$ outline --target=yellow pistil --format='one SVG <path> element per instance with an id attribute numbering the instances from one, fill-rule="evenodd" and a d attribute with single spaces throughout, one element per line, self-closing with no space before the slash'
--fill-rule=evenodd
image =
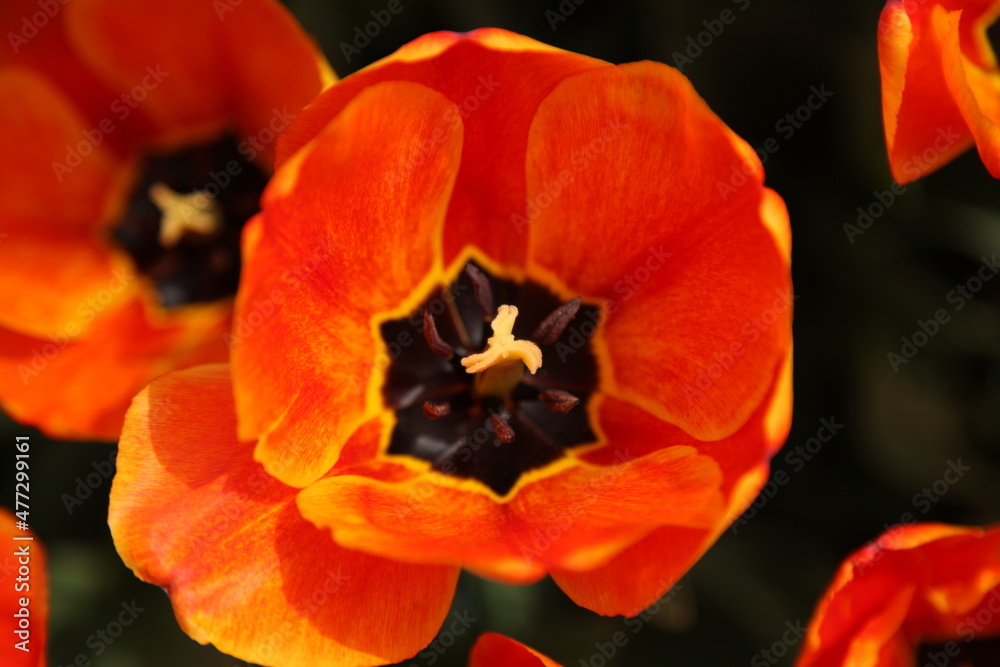
<path id="1" fill-rule="evenodd" d="M 149 198 L 162 212 L 161 226 L 159 232 L 159 243 L 165 248 L 173 248 L 188 232 L 204 236 L 211 236 L 221 231 L 222 221 L 222 211 L 216 199 L 207 193 L 200 191 L 180 195 L 162 182 L 157 182 L 149 188 Z"/>
<path id="2" fill-rule="evenodd" d="M 514 339 L 512 329 L 519 310 L 513 306 L 501 305 L 491 325 L 494 335 L 488 339 L 486 348 L 483 352 L 465 357 L 460 361 L 469 373 L 483 373 L 477 379 L 477 392 L 484 395 L 506 396 L 519 382 L 525 366 L 533 375 L 542 363 L 542 353 L 538 346 L 531 341 Z"/>

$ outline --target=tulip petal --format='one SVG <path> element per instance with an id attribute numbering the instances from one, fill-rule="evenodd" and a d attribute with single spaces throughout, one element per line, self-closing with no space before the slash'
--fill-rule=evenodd
<path id="1" fill-rule="evenodd" d="M 713 458 L 699 455 L 693 446 L 672 446 L 677 438 L 690 442 L 690 438 L 650 416 L 627 415 L 621 421 L 643 421 L 646 428 L 631 428 L 620 434 L 616 423 L 607 427 L 617 458 L 601 466 L 564 461 L 529 478 L 507 498 L 499 501 L 476 482 L 430 472 L 401 481 L 376 480 L 360 474 L 332 475 L 301 491 L 298 502 L 302 515 L 320 527 L 329 527 L 340 545 L 419 562 L 460 564 L 484 576 L 512 583 L 527 583 L 540 577 L 552 566 L 577 570 L 596 566 L 662 524 L 712 526 L 724 512 L 719 488 L 723 479 Z M 638 431 L 659 441 L 660 448 L 645 456 L 631 458 L 628 437 Z"/>
<path id="2" fill-rule="evenodd" d="M 507 637 L 494 633 L 485 633 L 478 638 L 470 653 L 468 667 L 561 667 L 558 663 L 539 653 L 521 643 Z"/>
<path id="3" fill-rule="evenodd" d="M 562 82 L 539 107 L 528 148 L 529 199 L 537 202 L 536 214 L 530 222 L 529 269 L 569 294 L 604 300 L 608 316 L 596 339 L 611 371 L 604 387 L 702 439 L 718 439 L 735 433 L 763 398 L 776 366 L 790 342 L 791 293 L 787 260 L 788 218 L 776 195 L 762 186 L 763 170 L 750 148 L 719 121 L 678 71 L 657 63 L 638 63 L 578 74 Z M 743 164 L 752 172 L 737 186 L 730 185 L 734 171 L 742 176 Z"/>
<path id="4" fill-rule="evenodd" d="M 0 328 L 0 400 L 16 420 L 39 425 L 51 437 L 117 439 L 131 398 L 151 379 L 173 368 L 222 361 L 228 356 L 222 336 L 229 331 L 231 306 L 228 301 L 210 305 L 189 307 L 176 313 L 162 314 L 153 305 L 134 300 L 116 312 L 100 311 L 100 300 L 91 305 L 83 302 L 82 316 L 93 318 L 93 324 L 85 335 L 71 338 L 65 329 L 56 329 L 39 338 Z"/>
<path id="5" fill-rule="evenodd" d="M 907 183 L 922 177 L 950 161 L 969 147 L 972 138 L 954 99 L 947 95 L 947 83 L 942 66 L 941 37 L 931 26 L 930 16 L 938 3 L 920 3 L 911 16 L 905 5 L 915 8 L 916 4 L 893 0 L 887 4 L 880 16 L 878 42 L 882 87 L 883 113 L 890 166 L 894 177 L 900 183 Z"/>
<path id="6" fill-rule="evenodd" d="M 0 508 L 0 536 L 9 551 L 4 555 L 0 575 L 0 613 L 12 630 L 0 645 L 0 663 L 6 667 L 45 667 L 48 638 L 49 596 L 47 556 L 41 542 L 33 533 L 17 528 L 15 516 L 5 508 Z M 17 634 L 19 620 L 26 608 L 29 615 L 26 620 L 30 623 L 28 639 Z M 14 578 L 20 567 L 26 565 L 30 570 L 30 576 Z M 25 606 L 20 603 L 25 597 L 29 603 Z M 22 558 L 22 554 L 27 556 L 27 564 Z M 16 646 L 22 642 L 25 650 Z M 21 586 L 26 583 L 27 589 Z"/>
<path id="7" fill-rule="evenodd" d="M 331 70 L 287 9 L 269 0 L 243 0 L 239 3 L 180 0 L 168 3 L 145 0 L 123 3 L 112 0 L 77 0 L 65 9 L 67 37 L 77 53 L 116 93 L 116 103 L 108 112 L 117 116 L 138 141 L 184 142 L 234 123 L 239 134 L 259 141 L 244 152 L 263 153 L 262 163 L 269 164 L 276 132 L 332 78 Z M 179 39 L 193 48 L 179 48 Z M 152 129 L 143 126 L 146 119 L 152 122 Z"/>
<path id="8" fill-rule="evenodd" d="M 410 657 L 432 638 L 447 613 L 457 578 L 456 568 L 406 565 L 340 548 L 324 533 L 301 519 L 294 506 L 295 490 L 273 479 L 252 459 L 252 444 L 235 440 L 236 426 L 228 369 L 223 366 L 206 366 L 162 376 L 137 396 L 125 422 L 108 518 L 119 554 L 141 579 L 168 589 L 181 627 L 198 642 L 215 644 L 220 650 L 247 661 L 292 667 L 322 664 L 374 665 Z"/>
<path id="9" fill-rule="evenodd" d="M 22 229 L 55 231 L 61 234 L 91 233 L 107 222 L 114 212 L 108 209 L 114 194 L 121 191 L 124 178 L 123 164 L 103 146 L 87 139 L 86 132 L 93 130 L 75 110 L 68 98 L 36 72 L 15 66 L 0 70 L 0 139 L 5 157 L 0 163 L 0 232 L 11 234 Z"/>
<path id="10" fill-rule="evenodd" d="M 630 404 L 612 399 L 601 403 L 601 425 L 604 432 L 617 434 L 618 446 L 604 447 L 586 455 L 585 459 L 606 465 L 616 457 L 641 457 L 657 450 L 664 437 L 654 437 L 659 432 L 674 433 L 670 438 L 672 444 L 692 447 L 715 462 L 723 477 L 718 489 L 724 498 L 723 506 L 710 505 L 701 525 L 690 523 L 659 527 L 596 568 L 581 572 L 555 568 L 551 573 L 554 581 L 578 604 L 602 614 L 634 616 L 665 594 L 718 538 L 734 519 L 746 509 L 767 480 L 768 458 L 785 438 L 789 427 L 788 416 L 791 398 L 787 387 L 790 362 L 775 371 L 770 394 L 741 429 L 730 438 L 714 442 L 700 442 L 672 426 L 666 427 L 653 416 Z"/>
<path id="11" fill-rule="evenodd" d="M 968 641 L 1000 634 L 1000 616 L 995 611 L 1000 595 L 1000 528 L 986 530 L 940 524 L 897 525 L 849 557 L 844 563 L 815 611 L 798 664 L 802 667 L 832 667 L 843 664 L 874 665 L 911 665 L 920 643 L 941 643 L 951 640 L 962 650 Z"/>
<path id="12" fill-rule="evenodd" d="M 447 230 L 444 236 L 444 262 L 448 264 L 468 245 L 474 245 L 500 263 L 516 265 L 523 264 L 526 236 L 515 233 L 515 216 L 524 212 L 526 194 L 523 171 L 529 128 L 541 100 L 560 80 L 578 71 L 611 66 L 601 61 L 549 47 L 521 36 L 493 28 L 460 35 L 437 32 L 415 41 L 396 54 L 353 75 L 318 97 L 301 115 L 279 145 L 279 164 L 310 140 L 362 90 L 381 81 L 415 81 L 441 93 L 456 105 L 452 121 L 463 123 L 466 128 L 461 167 L 448 213 Z"/>
<path id="13" fill-rule="evenodd" d="M 318 139 L 278 172 L 265 195 L 263 216 L 246 232 L 247 252 L 254 259 L 245 265 L 237 307 L 233 364 L 241 438 L 260 438 L 255 455 L 272 475 L 293 486 L 305 486 L 328 471 L 354 429 L 382 409 L 376 379 L 385 368 L 387 358 L 373 315 L 396 309 L 395 318 L 407 315 L 418 305 L 421 288 L 440 279 L 440 233 L 461 153 L 462 125 L 441 122 L 454 107 L 441 96 L 419 85 L 399 82 L 376 85 L 360 94 Z M 406 107 L 405 115 L 387 111 Z"/>
<path id="14" fill-rule="evenodd" d="M 139 277 L 133 263 L 122 253 L 113 251 L 106 245 L 78 235 L 61 233 L 43 227 L 37 231 L 23 228 L 12 232 L 0 242 L 0 326 L 35 338 L 62 338 L 75 339 L 91 330 L 95 325 L 97 313 L 110 314 L 123 308 L 137 299 L 147 287 Z M 25 289 L 25 279 L 32 280 L 31 289 Z"/>
<path id="15" fill-rule="evenodd" d="M 993 177 L 1000 178 L 1000 75 L 995 58 L 990 51 L 990 62 L 986 64 L 979 62 L 963 50 L 962 26 L 975 20 L 975 13 L 970 10 L 946 13 L 943 9 L 937 9 L 932 18 L 935 28 L 941 36 L 941 45 L 943 56 L 943 68 L 949 89 L 975 141 L 981 159 Z"/>

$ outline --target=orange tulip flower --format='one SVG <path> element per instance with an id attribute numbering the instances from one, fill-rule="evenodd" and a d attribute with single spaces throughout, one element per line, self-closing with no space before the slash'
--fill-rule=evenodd
<path id="1" fill-rule="evenodd" d="M 974 142 L 986 167 L 994 177 L 1000 177 L 1000 69 L 985 30 L 1000 17 L 1000 3 L 995 0 L 889 0 L 882 13 L 879 24 L 878 43 L 882 84 L 883 114 L 891 170 L 898 183 L 907 183 L 927 175 L 962 153 Z"/>
<path id="2" fill-rule="evenodd" d="M 6 508 L 0 508 L 0 539 L 5 546 L 5 553 L 0 559 L 0 616 L 3 620 L 4 639 L 0 646 L 0 663 L 6 667 L 46 667 L 47 627 L 49 606 L 46 555 L 41 543 L 29 530 L 19 528 L 16 517 Z"/>
<path id="3" fill-rule="evenodd" d="M 659 598 L 750 502 L 767 477 L 769 458 L 786 437 L 791 409 L 789 221 L 781 198 L 763 186 L 763 171 L 752 150 L 717 118 L 675 68 L 647 62 L 618 66 L 561 51 L 504 31 L 487 29 L 464 35 L 433 33 L 327 90 L 303 112 L 278 146 L 281 165 L 265 194 L 263 212 L 247 225 L 231 367 L 210 366 L 173 373 L 154 381 L 137 397 L 125 423 L 109 518 L 119 553 L 141 578 L 170 590 L 180 622 L 191 635 L 249 661 L 289 665 L 374 663 L 406 659 L 431 639 L 448 609 L 460 567 L 501 582 L 526 585 L 549 574 L 577 603 L 604 614 L 636 614 Z M 321 580 L 343 576 L 324 605 Z"/>
<path id="4" fill-rule="evenodd" d="M 895 527 L 846 559 L 817 608 L 807 633 L 805 648 L 797 664 L 801 667 L 883 667 L 996 665 L 1000 659 L 1000 547 L 1000 528 L 984 529 L 935 524 L 918 524 Z"/>
<path id="5" fill-rule="evenodd" d="M 520 643 L 503 635 L 492 633 L 485 633 L 478 638 L 471 651 L 467 667 L 561 667 L 560 664 Z"/>
<path id="6" fill-rule="evenodd" d="M 17 420 L 36 425 L 54 437 L 117 439 L 130 398 L 154 376 L 175 368 L 228 359 L 226 343 L 240 263 L 238 244 L 242 225 L 258 208 L 257 201 L 271 169 L 275 136 L 333 74 L 287 10 L 274 0 L 156 2 L 152 0 L 75 0 L 71 2 L 6 0 L 0 6 L 0 100 L 0 139 L 5 155 L 0 173 L 0 403 Z"/>

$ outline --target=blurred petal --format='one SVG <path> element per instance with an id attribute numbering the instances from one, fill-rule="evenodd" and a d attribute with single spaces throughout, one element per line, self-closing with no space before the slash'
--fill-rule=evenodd
<path id="1" fill-rule="evenodd" d="M 271 0 L 243 0 L 239 3 L 181 0 L 170 3 L 142 0 L 125 3 L 115 0 L 76 0 L 64 10 L 67 35 L 77 54 L 121 96 L 110 109 L 122 121 L 132 118 L 128 126 L 143 141 L 146 130 L 138 120 L 151 119 L 157 143 L 186 140 L 233 123 L 242 135 L 253 137 L 266 130 L 273 133 L 258 152 L 270 153 L 276 132 L 333 77 L 318 50 L 285 8 Z M 180 36 L 191 47 L 179 48 L 178 40 Z"/>
<path id="2" fill-rule="evenodd" d="M 514 640 L 499 634 L 491 633 L 485 633 L 478 638 L 470 654 L 468 667 L 561 667 L 558 663 Z"/>
<path id="3" fill-rule="evenodd" d="M 228 355 L 222 336 L 228 332 L 231 321 L 229 302 L 190 307 L 169 314 L 156 314 L 156 307 L 136 299 L 116 312 L 103 312 L 100 299 L 89 304 L 82 302 L 79 321 L 89 318 L 94 321 L 85 336 L 71 337 L 68 329 L 60 328 L 38 338 L 0 328 L 0 400 L 15 419 L 40 426 L 47 433 L 56 438 L 97 438 L 112 441 L 120 434 L 124 415 L 131 399 L 149 380 L 174 368 L 221 361 Z"/>
<path id="4" fill-rule="evenodd" d="M 45 667 L 48 638 L 49 596 L 47 564 L 47 555 L 41 542 L 34 533 L 17 528 L 15 516 L 5 508 L 0 508 L 0 536 L 8 550 L 0 567 L 0 613 L 11 629 L 0 646 L 0 663 L 6 667 Z M 25 576 L 19 572 L 24 567 L 28 568 L 29 574 Z M 21 603 L 27 599 L 27 606 Z"/>
<path id="5" fill-rule="evenodd" d="M 876 667 L 913 665 L 919 644 L 955 641 L 960 656 L 969 642 L 1000 634 L 1000 562 L 1000 528 L 980 529 L 940 524 L 898 525 L 847 558 L 815 611 L 798 664 L 802 667 L 822 667 L 849 664 Z"/>
<path id="6" fill-rule="evenodd" d="M 100 135 L 74 109 L 72 102 L 37 73 L 19 66 L 0 69 L 0 131 L 5 158 L 0 163 L 0 232 L 11 234 L 22 229 L 80 235 L 93 232 L 106 223 L 112 213 L 108 208 L 113 196 L 121 191 L 124 176 L 122 161 L 87 137 Z"/>

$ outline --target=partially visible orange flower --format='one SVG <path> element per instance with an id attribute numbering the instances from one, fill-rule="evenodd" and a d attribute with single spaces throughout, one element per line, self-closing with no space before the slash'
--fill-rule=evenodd
<path id="1" fill-rule="evenodd" d="M 15 516 L 5 508 L 0 508 L 0 542 L 3 546 L 3 554 L 0 558 L 0 624 L 3 630 L 0 646 L 0 664 L 4 667 L 45 667 L 48 636 L 47 626 L 49 613 L 47 559 L 44 548 L 33 532 L 19 528 Z"/>
<path id="2" fill-rule="evenodd" d="M 275 137 L 333 74 L 288 11 L 274 0 L 211 1 L 207 0 L 74 0 L 70 3 L 5 0 L 0 4 L 0 145 L 5 153 L 0 165 L 0 403 L 16 420 L 36 425 L 55 437 L 117 439 L 130 398 L 152 377 L 174 368 L 227 359 L 224 335 L 229 329 L 240 264 L 238 245 L 242 225 L 257 209 L 257 200 L 272 166 Z"/>
<path id="3" fill-rule="evenodd" d="M 407 658 L 429 641 L 447 613 L 460 568 L 503 583 L 528 584 L 550 575 L 574 601 L 600 613 L 635 615 L 662 596 L 749 504 L 766 479 L 770 458 L 786 437 L 790 418 L 791 296 L 788 213 L 750 147 L 723 124 L 677 70 L 651 61 L 615 66 L 500 30 L 429 34 L 325 91 L 303 112 L 278 146 L 282 162 L 264 197 L 264 210 L 247 226 L 232 366 L 214 365 L 174 372 L 152 381 L 134 401 L 123 432 L 108 516 L 117 550 L 139 577 L 169 590 L 179 621 L 190 635 L 244 659 L 269 665 L 374 664 Z M 330 570 L 345 577 L 329 603 L 319 605 L 311 595 Z M 721 197 L 734 167 L 748 174 L 744 185 Z"/>
<path id="4" fill-rule="evenodd" d="M 962 153 L 974 142 L 986 167 L 994 177 L 1000 178 L 1000 67 L 985 30 L 1000 17 L 1000 3 L 996 0 L 889 0 L 881 15 L 878 32 L 884 123 L 890 164 L 895 180 L 906 183 L 927 175 Z"/>
<path id="5" fill-rule="evenodd" d="M 841 567 L 812 618 L 798 667 L 905 667 L 983 665 L 1000 665 L 1000 528 L 984 529 L 937 524 L 917 524 L 895 527 L 849 557 Z"/>
<path id="6" fill-rule="evenodd" d="M 558 663 L 517 641 L 496 633 L 485 633 L 478 638 L 470 654 L 468 667 L 562 667 Z"/>

